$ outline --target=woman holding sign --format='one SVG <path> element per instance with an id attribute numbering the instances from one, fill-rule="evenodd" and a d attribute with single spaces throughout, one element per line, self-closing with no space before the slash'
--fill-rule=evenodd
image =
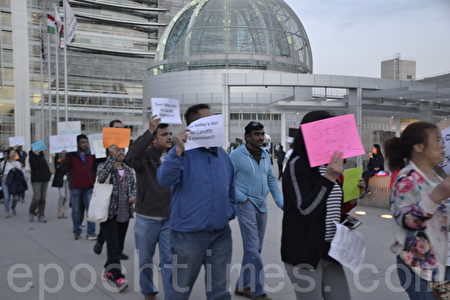
<path id="1" fill-rule="evenodd" d="M 338 180 L 343 171 L 343 154 L 335 151 L 329 164 L 316 167 L 310 167 L 308 156 L 303 135 L 301 130 L 294 141 L 294 149 L 283 174 L 283 193 L 285 201 L 284 208 L 281 254 L 287 272 L 293 284 L 297 299 L 319 300 L 323 299 L 351 299 L 346 277 L 342 265 L 327 255 L 336 231 L 335 221 L 339 223 L 350 218 L 342 212 L 343 192 Z M 304 124 L 333 117 L 331 113 L 324 111 L 314 111 L 305 115 L 301 123 Z"/>
<path id="2" fill-rule="evenodd" d="M 425 122 L 417 122 L 409 125 L 403 132 L 399 138 L 391 138 L 385 145 L 389 166 L 396 170 L 401 169 L 395 180 L 391 194 L 391 208 L 396 224 L 394 233 L 396 241 L 392 248 L 397 255 L 398 275 L 401 283 L 411 299 L 437 299 L 429 289 L 434 283 L 443 281 L 446 276 L 446 268 L 450 263 L 448 259 L 448 215 L 447 200 L 450 196 L 450 177 L 444 179 L 437 174 L 433 168 L 441 163 L 445 157 L 444 146 L 438 128 L 433 124 Z"/>

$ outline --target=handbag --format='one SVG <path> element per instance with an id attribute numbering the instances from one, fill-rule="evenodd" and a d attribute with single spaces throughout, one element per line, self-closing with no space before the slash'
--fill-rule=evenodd
<path id="1" fill-rule="evenodd" d="M 113 191 L 113 184 L 109 184 L 111 173 L 104 182 L 106 183 L 99 183 L 97 178 L 93 190 L 89 206 L 87 218 L 88 221 L 93 222 L 99 223 L 104 222 L 108 219 L 108 214 L 112 191 Z"/>

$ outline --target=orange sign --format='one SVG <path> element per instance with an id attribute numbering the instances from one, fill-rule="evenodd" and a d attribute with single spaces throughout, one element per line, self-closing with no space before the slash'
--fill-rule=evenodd
<path id="1" fill-rule="evenodd" d="M 103 128 L 102 132 L 103 136 L 103 144 L 105 148 L 109 148 L 112 145 L 116 145 L 120 148 L 128 148 L 129 146 L 131 133 L 131 129 L 127 128 Z"/>

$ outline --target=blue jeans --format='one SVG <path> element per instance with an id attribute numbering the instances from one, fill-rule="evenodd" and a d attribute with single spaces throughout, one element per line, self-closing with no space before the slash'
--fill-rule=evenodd
<path id="1" fill-rule="evenodd" d="M 402 286 L 405 290 L 411 300 L 431 300 L 435 299 L 435 298 L 431 290 L 428 286 L 428 282 L 420 277 L 415 273 L 412 270 L 409 266 L 408 267 L 398 255 L 397 257 L 398 275 L 400 282 Z"/>
<path id="2" fill-rule="evenodd" d="M 17 202 L 17 196 L 14 196 L 9 193 L 9 189 L 6 183 L 2 181 L 2 189 L 4 197 L 4 204 L 5 212 L 8 214 L 10 210 L 10 208 L 14 210 L 16 208 Z"/>
<path id="3" fill-rule="evenodd" d="M 85 210 L 88 210 L 91 197 L 93 190 L 92 188 L 90 189 L 70 189 L 70 197 L 72 213 L 71 213 L 73 225 L 73 231 L 74 235 L 80 235 L 81 231 L 81 224 L 84 217 Z M 87 222 L 87 235 L 95 235 L 95 222 Z"/>
<path id="4" fill-rule="evenodd" d="M 171 264 L 170 241 L 170 230 L 168 224 L 168 220 L 155 220 L 136 215 L 134 230 L 136 247 L 139 255 L 140 280 L 141 291 L 143 295 L 154 294 L 158 293 L 158 288 L 154 285 L 153 278 L 153 258 L 157 242 L 159 247 L 160 265 L 165 297 L 167 299 L 170 289 Z"/>
<path id="5" fill-rule="evenodd" d="M 172 252 L 172 284 L 168 300 L 187 300 L 189 297 L 202 265 L 205 267 L 205 280 L 206 298 L 209 300 L 228 300 L 232 298 L 229 292 L 229 282 L 228 278 L 231 261 L 232 251 L 232 244 L 231 231 L 228 223 L 224 229 L 215 231 L 189 232 L 181 232 L 172 230 L 170 239 Z"/>
<path id="6" fill-rule="evenodd" d="M 255 296 L 264 294 L 264 266 L 261 258 L 261 254 L 267 221 L 267 213 L 261 213 L 251 201 L 235 204 L 235 211 L 239 224 L 242 237 L 244 252 L 241 271 L 235 287 L 241 290 L 245 288 L 250 288 L 253 296 Z"/>

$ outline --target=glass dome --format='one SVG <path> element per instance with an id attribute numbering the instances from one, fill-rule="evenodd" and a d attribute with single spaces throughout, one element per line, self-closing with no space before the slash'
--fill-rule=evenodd
<path id="1" fill-rule="evenodd" d="M 308 38 L 303 26 L 294 11 L 282 0 L 194 0 L 179 12 L 170 23 L 159 43 L 154 62 L 151 67 L 152 75 L 162 73 L 186 70 L 207 69 L 223 69 L 232 68 L 274 70 L 301 73 L 312 73 L 312 55 Z"/>

